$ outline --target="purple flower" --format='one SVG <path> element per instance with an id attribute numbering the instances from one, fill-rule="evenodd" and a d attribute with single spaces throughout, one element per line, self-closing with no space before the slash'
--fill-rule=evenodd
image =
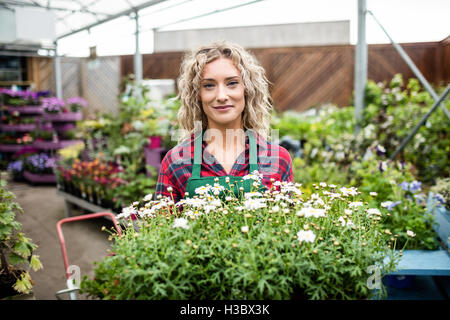
<path id="1" fill-rule="evenodd" d="M 42 101 L 43 102 L 42 105 L 45 111 L 49 113 L 59 113 L 65 105 L 64 100 L 54 97 L 50 97 L 52 98 L 43 98 Z"/>
<path id="2" fill-rule="evenodd" d="M 383 172 L 387 170 L 387 163 L 385 161 L 381 161 L 380 160 L 379 165 L 378 167 L 380 172 Z"/>
<path id="3" fill-rule="evenodd" d="M 50 91 L 46 90 L 48 91 L 38 91 L 37 94 L 39 97 L 48 97 L 50 95 Z"/>
<path id="4" fill-rule="evenodd" d="M 40 170 L 42 171 L 47 169 L 51 169 L 55 167 L 55 160 L 44 153 L 40 153 L 40 154 L 33 155 L 29 157 L 25 160 L 28 162 L 26 163 L 30 165 L 35 169 Z"/>
<path id="5" fill-rule="evenodd" d="M 405 191 L 408 191 L 409 189 L 409 183 L 406 181 L 403 182 L 398 185 Z"/>
<path id="6" fill-rule="evenodd" d="M 378 156 L 382 156 L 385 155 L 386 151 L 384 147 L 381 145 L 377 145 L 376 147 L 376 151 Z"/>
<path id="7" fill-rule="evenodd" d="M 385 201 L 387 202 L 383 202 L 382 201 L 381 206 L 387 208 L 388 211 L 391 211 L 393 208 L 401 203 L 401 201 L 394 201 L 396 202 L 389 201 Z"/>
<path id="8" fill-rule="evenodd" d="M 434 194 L 434 199 L 442 205 L 445 205 L 445 200 L 443 196 L 441 194 L 437 193 L 438 194 Z"/>
<path id="9" fill-rule="evenodd" d="M 22 172 L 23 168 L 23 162 L 22 160 L 18 160 L 10 163 L 9 164 L 7 168 L 8 171 L 17 172 Z"/>
<path id="10" fill-rule="evenodd" d="M 414 181 L 409 185 L 409 189 L 412 193 L 416 193 L 416 192 L 421 190 L 421 186 L 422 182 L 418 181 Z"/>
<path id="11" fill-rule="evenodd" d="M 425 198 L 423 194 L 415 194 L 414 196 L 416 203 L 420 205 L 425 204 L 426 200 L 425 202 Z"/>
<path id="12" fill-rule="evenodd" d="M 414 181 L 410 183 L 409 183 L 406 181 L 403 182 L 398 185 L 405 191 L 409 191 L 413 193 L 417 193 L 416 192 L 421 190 L 421 186 L 422 182 L 418 181 Z"/>

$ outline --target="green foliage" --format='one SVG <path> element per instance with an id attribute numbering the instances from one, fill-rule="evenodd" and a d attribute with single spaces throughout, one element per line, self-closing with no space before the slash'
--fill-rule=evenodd
<path id="1" fill-rule="evenodd" d="M 430 188 L 430 191 L 437 195 L 441 197 L 441 204 L 445 206 L 447 210 L 450 210 L 450 177 L 446 177 L 448 178 L 438 178 L 435 185 Z"/>
<path id="2" fill-rule="evenodd" d="M 119 185 L 113 189 L 107 189 L 106 196 L 109 200 L 115 198 L 115 202 L 118 207 L 124 207 L 129 205 L 138 198 L 154 192 L 158 174 L 153 166 L 147 166 L 147 170 L 151 175 L 150 177 L 143 173 L 136 173 L 134 169 L 130 166 L 124 168 L 124 171 L 115 174 L 114 176 L 128 182 Z"/>
<path id="3" fill-rule="evenodd" d="M 282 183 L 281 193 L 273 190 L 265 194 L 251 193 L 241 200 L 231 197 L 222 202 L 210 195 L 184 201 L 181 207 L 175 206 L 170 199 L 163 198 L 157 201 L 143 201 L 128 208 L 127 213 L 135 212 L 139 217 L 133 225 L 130 221 L 122 236 L 113 233 L 112 255 L 95 264 L 95 275 L 92 280 L 85 276 L 81 284 L 82 292 L 99 299 L 347 299 L 365 299 L 384 293 L 384 286 L 377 292 L 368 287 L 368 266 L 378 266 L 382 276 L 394 270 L 398 258 L 394 250 L 394 242 L 389 240 L 390 236 L 383 228 L 380 222 L 386 218 L 384 209 L 374 215 L 369 211 L 370 207 L 360 202 L 361 198 L 355 189 L 323 186 L 315 190 L 315 194 L 308 196 L 293 184 Z M 314 217 L 310 215 L 312 205 L 324 214 Z M 252 208 L 252 201 L 262 201 L 265 205 L 258 209 Z M 303 236 L 308 232 L 316 237 L 309 241 Z"/>
<path id="4" fill-rule="evenodd" d="M 434 101 L 428 93 L 423 91 L 417 79 L 410 79 L 405 86 L 402 76 L 398 74 L 387 84 L 368 81 L 365 94 L 366 104 L 359 133 L 355 136 L 354 106 L 339 108 L 328 106 L 303 113 L 290 113 L 279 115 L 274 119 L 273 128 L 280 130 L 280 137 L 287 135 L 303 141 L 303 159 L 293 159 L 294 169 L 294 181 L 301 183 L 309 190 L 313 189 L 312 184 L 317 181 L 355 186 L 366 192 L 378 192 L 378 204 L 388 201 L 399 201 L 403 204 L 395 207 L 397 214 L 387 221 L 386 227 L 395 230 L 409 226 L 419 233 L 415 241 L 408 244 L 408 249 L 433 249 L 437 247 L 434 232 L 431 227 L 433 222 L 426 212 L 424 204 L 408 198 L 403 194 L 394 192 L 395 186 L 405 181 L 411 182 L 417 180 L 429 185 L 433 184 L 438 177 L 448 177 L 450 172 L 449 153 L 450 155 L 450 137 L 448 133 L 448 121 L 440 110 L 436 110 L 404 149 L 395 163 L 390 163 L 389 158 L 403 140 L 428 111 Z M 450 106 L 450 100 L 445 100 L 444 104 L 447 110 Z M 405 242 L 405 236 L 399 235 L 399 241 Z M 387 170 L 380 170 L 382 165 Z"/>
<path id="5" fill-rule="evenodd" d="M 23 211 L 19 204 L 15 201 L 15 197 L 13 193 L 7 190 L 7 184 L 5 179 L 0 175 L 0 250 L 1 266 L 0 273 L 15 276 L 14 270 L 25 270 L 17 280 L 14 285 L 14 289 L 20 293 L 29 293 L 32 288 L 31 281 L 27 266 L 28 264 L 35 272 L 43 267 L 38 256 L 31 254 L 38 247 L 20 231 L 22 226 L 16 219 L 16 215 L 22 213 Z"/>

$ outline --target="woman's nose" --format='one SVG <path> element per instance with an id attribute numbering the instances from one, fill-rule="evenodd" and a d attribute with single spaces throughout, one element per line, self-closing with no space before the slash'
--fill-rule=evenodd
<path id="1" fill-rule="evenodd" d="M 226 86 L 222 85 L 219 85 L 218 88 L 217 97 L 216 97 L 218 101 L 226 101 L 228 99 L 228 95 Z"/>

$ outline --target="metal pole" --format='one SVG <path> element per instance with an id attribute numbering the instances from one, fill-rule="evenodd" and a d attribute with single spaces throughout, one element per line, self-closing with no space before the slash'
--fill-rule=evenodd
<path id="1" fill-rule="evenodd" d="M 58 54 L 57 45 L 57 41 L 54 42 L 55 46 L 54 53 L 55 53 L 54 60 L 54 72 L 55 84 L 56 96 L 57 98 L 62 99 L 63 96 L 62 87 L 61 64 L 60 56 Z"/>
<path id="2" fill-rule="evenodd" d="M 443 94 L 439 97 L 435 101 L 433 105 L 430 109 L 423 117 L 421 120 L 416 126 L 402 142 L 400 146 L 397 149 L 392 155 L 390 158 L 393 161 L 400 151 L 401 152 L 406 145 L 417 132 L 421 126 L 425 123 L 429 116 L 430 116 L 446 97 L 450 90 L 450 86 L 449 84 Z"/>
<path id="3" fill-rule="evenodd" d="M 142 56 L 140 52 L 139 45 L 139 18 L 138 11 L 135 11 L 135 18 L 134 16 L 136 28 L 135 36 L 136 48 L 134 58 L 134 64 L 135 78 L 136 84 L 137 84 L 141 83 L 143 75 L 142 74 Z"/>
<path id="4" fill-rule="evenodd" d="M 381 24 L 370 10 L 366 12 L 368 12 L 386 35 L 394 47 L 416 76 L 435 101 L 438 99 L 438 96 L 434 90 L 407 54 L 402 47 L 393 40 Z M 441 107 L 449 120 L 450 118 L 450 113 L 443 104 Z"/>
<path id="5" fill-rule="evenodd" d="M 366 21 L 365 17 L 366 11 L 366 0 L 358 0 L 358 40 L 355 52 L 355 69 L 354 82 L 355 126 L 355 135 L 361 130 L 361 123 L 363 115 L 365 95 L 365 90 L 367 79 L 367 55 L 368 57 L 366 38 Z"/>

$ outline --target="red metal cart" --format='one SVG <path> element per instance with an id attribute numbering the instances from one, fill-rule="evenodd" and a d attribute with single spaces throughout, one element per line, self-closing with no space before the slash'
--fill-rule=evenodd
<path id="1" fill-rule="evenodd" d="M 66 275 L 66 279 L 67 288 L 59 291 L 55 294 L 58 300 L 61 294 L 69 293 L 71 300 L 77 300 L 77 296 L 76 292 L 80 289 L 74 281 L 76 280 L 72 275 L 73 266 L 69 265 L 66 247 L 64 237 L 62 231 L 62 224 L 69 222 L 91 219 L 101 217 L 109 217 L 113 223 L 119 235 L 123 234 L 118 224 L 114 214 L 107 212 L 102 212 L 98 213 L 87 214 L 79 216 L 66 218 L 59 221 L 56 226 L 58 234 L 61 247 L 65 270 Z"/>

